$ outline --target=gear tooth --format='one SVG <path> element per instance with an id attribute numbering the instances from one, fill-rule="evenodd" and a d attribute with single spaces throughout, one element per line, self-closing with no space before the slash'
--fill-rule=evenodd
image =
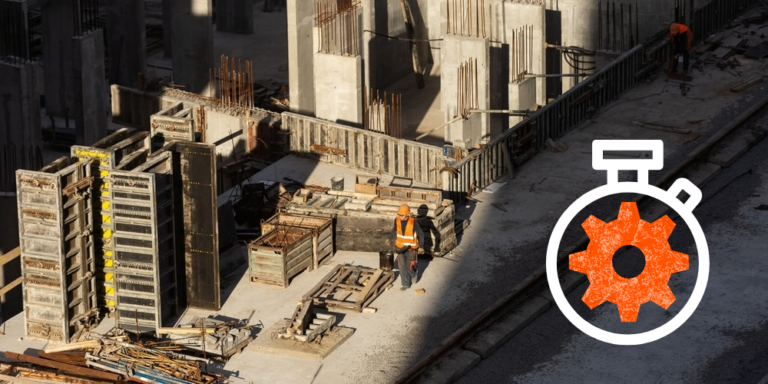
<path id="1" fill-rule="evenodd" d="M 589 258 L 589 253 L 587 250 L 569 255 L 569 269 L 574 271 L 583 273 L 588 274 L 589 271 L 591 271 L 591 266 L 588 262 Z"/>
<path id="2" fill-rule="evenodd" d="M 676 252 L 669 249 L 668 254 L 667 263 L 665 267 L 669 274 L 684 271 L 689 269 L 689 255 L 684 253 Z"/>
<path id="3" fill-rule="evenodd" d="M 616 304 L 617 305 L 622 322 L 636 322 L 639 312 L 641 303 L 631 300 L 626 300 L 622 302 Z"/>
<path id="4" fill-rule="evenodd" d="M 607 293 L 603 286 L 598 284 L 590 283 L 589 287 L 581 300 L 592 310 L 606 301 L 607 301 Z"/>
<path id="5" fill-rule="evenodd" d="M 587 235 L 591 240 L 595 239 L 599 237 L 599 235 L 603 233 L 607 224 L 595 216 L 591 216 L 585 220 L 582 224 L 582 226 L 585 231 Z"/>
<path id="6" fill-rule="evenodd" d="M 635 202 L 622 202 L 619 214 L 617 220 L 625 222 L 638 223 L 640 220 L 639 212 L 637 206 Z"/>
<path id="7" fill-rule="evenodd" d="M 651 232 L 656 238 L 666 240 L 668 239 L 674 229 L 676 225 L 666 214 L 652 223 L 652 227 Z"/>
<path id="8" fill-rule="evenodd" d="M 673 293 L 667 284 L 656 288 L 652 291 L 651 296 L 651 301 L 664 308 L 667 309 L 676 299 Z"/>

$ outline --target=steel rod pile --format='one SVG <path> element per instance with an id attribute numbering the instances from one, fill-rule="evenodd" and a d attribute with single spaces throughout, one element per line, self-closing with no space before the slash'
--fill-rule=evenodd
<path id="1" fill-rule="evenodd" d="M 533 43 L 533 26 L 523 26 L 518 29 L 512 31 L 512 41 L 510 45 L 511 55 L 510 65 L 511 65 L 512 82 L 519 83 L 524 80 L 526 74 L 532 73 Z"/>
<path id="2" fill-rule="evenodd" d="M 603 12 L 603 4 L 601 0 L 598 4 L 598 49 L 617 51 L 624 51 L 633 47 L 640 42 L 639 33 L 639 11 L 638 4 L 619 4 L 619 9 L 617 14 L 616 6 L 616 2 L 607 0 L 606 3 L 605 12 Z M 678 9 L 676 6 L 676 15 Z"/>
<path id="3" fill-rule="evenodd" d="M 383 99 L 380 91 L 371 89 L 367 91 L 364 87 L 364 128 L 371 131 L 383 133 L 393 137 L 402 138 L 402 95 L 392 93 L 388 95 L 386 91 L 383 92 Z"/>
<path id="4" fill-rule="evenodd" d="M 458 67 L 457 96 L 457 111 L 456 116 L 460 115 L 466 118 L 472 110 L 478 109 L 478 94 L 477 71 L 477 58 L 470 58 Z"/>
<path id="5" fill-rule="evenodd" d="M 485 38 L 487 34 L 486 21 L 486 13 L 485 0 L 447 0 L 446 5 L 447 33 L 455 35 L 465 36 L 480 37 Z"/>
<path id="6" fill-rule="evenodd" d="M 315 23 L 319 30 L 319 52 L 343 55 L 359 56 L 359 49 L 360 31 L 358 25 L 358 20 L 361 8 L 359 0 L 315 0 Z"/>

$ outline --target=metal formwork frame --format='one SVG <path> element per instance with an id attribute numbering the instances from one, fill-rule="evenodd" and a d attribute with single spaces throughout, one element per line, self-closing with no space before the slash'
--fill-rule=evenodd
<path id="1" fill-rule="evenodd" d="M 174 233 L 173 178 L 172 153 L 164 152 L 133 171 L 113 171 L 109 178 L 112 193 L 115 260 L 115 280 L 116 316 L 118 326 L 126 330 L 142 332 L 153 331 L 178 313 Z"/>
<path id="2" fill-rule="evenodd" d="M 25 324 L 25 333 L 28 337 L 59 342 L 68 342 L 89 325 L 97 306 L 93 279 L 95 268 L 91 195 L 93 179 L 88 161 L 71 162 L 68 158 L 62 158 L 39 171 L 17 170 L 16 175 L 23 293 Z"/>

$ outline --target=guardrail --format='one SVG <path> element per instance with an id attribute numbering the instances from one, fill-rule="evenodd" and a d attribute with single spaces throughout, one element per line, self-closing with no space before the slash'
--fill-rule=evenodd
<path id="1" fill-rule="evenodd" d="M 531 157 L 534 152 L 543 148 L 548 138 L 558 138 L 590 116 L 594 112 L 640 82 L 645 73 L 668 60 L 669 54 L 666 31 L 661 31 L 653 38 L 627 51 L 606 67 L 591 76 L 504 133 L 481 149 L 472 152 L 469 156 L 453 165 L 455 172 L 442 174 L 444 195 L 457 202 L 465 201 L 468 191 L 474 188 L 483 188 Z M 758 0 L 714 0 L 695 10 L 692 30 L 698 39 L 702 39 L 734 18 Z"/>
<path id="2" fill-rule="evenodd" d="M 443 148 L 403 139 L 394 138 L 387 135 L 288 112 L 284 112 L 282 116 L 283 124 L 290 132 L 290 151 L 300 156 L 310 156 L 317 157 L 324 161 L 362 170 L 376 174 L 383 174 L 412 179 L 414 183 L 441 189 L 442 181 L 438 172 L 443 166 Z"/>

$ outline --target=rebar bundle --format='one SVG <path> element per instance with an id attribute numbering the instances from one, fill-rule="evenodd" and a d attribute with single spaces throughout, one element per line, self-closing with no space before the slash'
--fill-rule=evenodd
<path id="1" fill-rule="evenodd" d="M 518 29 L 512 31 L 512 40 L 510 44 L 511 58 L 510 62 L 511 68 L 511 82 L 516 83 L 522 82 L 527 74 L 532 73 L 533 43 L 533 26 L 523 26 Z"/>
<path id="2" fill-rule="evenodd" d="M 218 99 L 221 103 L 231 108 L 238 107 L 249 109 L 253 107 L 254 101 L 253 69 L 251 60 L 245 60 L 244 64 L 241 59 L 230 58 L 221 54 L 220 65 L 218 69 L 211 69 L 209 82 L 214 85 L 214 98 Z"/>
<path id="3" fill-rule="evenodd" d="M 364 128 L 371 131 L 383 133 L 396 138 L 402 138 L 402 96 L 398 94 L 383 92 L 383 99 L 380 91 L 371 89 L 366 91 L 364 88 Z"/>
<path id="4" fill-rule="evenodd" d="M 486 21 L 486 13 L 485 0 L 446 0 L 447 10 L 446 19 L 447 17 L 447 33 L 455 35 L 464 36 L 480 37 L 485 38 L 487 34 Z"/>
<path id="5" fill-rule="evenodd" d="M 617 51 L 624 51 L 631 48 L 640 43 L 639 32 L 639 9 L 637 3 L 619 4 L 617 12 L 616 2 L 607 0 L 604 12 L 602 1 L 598 3 L 598 30 L 597 45 L 598 49 Z"/>
<path id="6" fill-rule="evenodd" d="M 360 31 L 358 27 L 358 20 L 361 8 L 359 0 L 315 0 L 315 24 L 318 28 L 319 48 L 319 52 L 343 55 L 359 56 L 359 49 Z"/>
<path id="7" fill-rule="evenodd" d="M 477 58 L 470 58 L 458 67 L 457 88 L 457 113 L 455 117 L 460 115 L 465 118 L 469 115 L 470 111 L 474 109 L 478 109 L 478 94 L 477 71 Z"/>

